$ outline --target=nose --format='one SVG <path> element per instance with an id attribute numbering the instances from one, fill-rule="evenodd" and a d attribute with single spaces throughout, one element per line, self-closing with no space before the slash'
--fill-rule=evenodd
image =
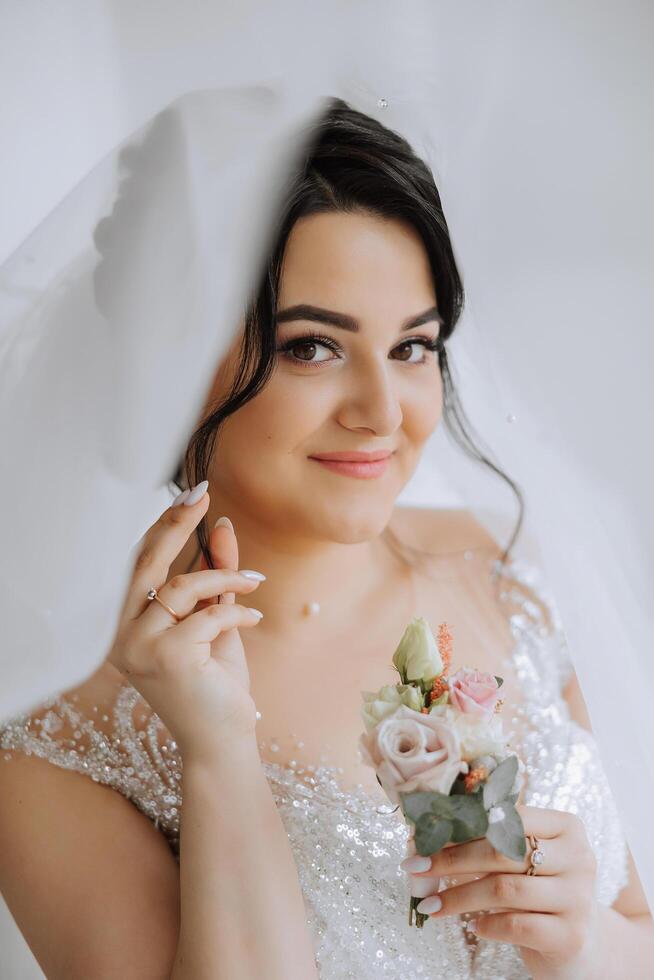
<path id="1" fill-rule="evenodd" d="M 352 370 L 346 380 L 347 392 L 343 400 L 339 415 L 340 424 L 349 429 L 365 428 L 380 436 L 392 434 L 401 424 L 403 416 L 401 404 L 397 388 L 397 379 L 392 377 L 386 359 L 378 360 L 371 358 L 366 364 Z"/>

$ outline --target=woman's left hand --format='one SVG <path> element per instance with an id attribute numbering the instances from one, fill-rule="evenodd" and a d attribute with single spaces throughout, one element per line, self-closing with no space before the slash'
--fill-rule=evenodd
<path id="1" fill-rule="evenodd" d="M 431 868 L 421 873 L 410 873 L 413 880 L 443 876 L 484 875 L 479 879 L 452 886 L 437 893 L 443 907 L 430 913 L 435 918 L 463 913 L 479 912 L 472 924 L 475 933 L 481 938 L 513 944 L 519 947 L 525 965 L 535 980 L 562 980 L 569 977 L 575 980 L 592 975 L 592 955 L 597 917 L 595 893 L 596 861 L 581 820 L 570 812 L 518 805 L 526 835 L 533 834 L 543 855 L 543 862 L 535 866 L 535 874 L 527 875 L 532 849 L 528 842 L 526 858 L 520 863 L 503 856 L 484 838 L 446 847 L 431 856 Z"/>

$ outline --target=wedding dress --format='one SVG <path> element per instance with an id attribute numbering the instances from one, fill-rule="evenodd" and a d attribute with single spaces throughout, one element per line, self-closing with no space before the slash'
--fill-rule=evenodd
<path id="1" fill-rule="evenodd" d="M 408 826 L 380 789 L 370 791 L 360 783 L 348 790 L 339 780 L 339 768 L 323 761 L 302 761 L 302 733 L 288 733 L 289 757 L 285 763 L 274 761 L 279 742 L 259 742 L 263 767 L 288 835 L 298 872 L 321 980 L 365 980 L 376 977 L 421 980 L 428 978 L 528 978 L 517 947 L 476 938 L 465 926 L 469 915 L 428 920 L 421 929 L 408 925 L 409 878 L 398 864 L 407 854 Z M 511 559 L 498 594 L 511 635 L 511 652 L 496 669 L 514 671 L 520 693 L 519 705 L 505 721 L 513 744 L 526 765 L 525 804 L 574 812 L 582 819 L 597 860 L 596 898 L 605 905 L 612 904 L 627 881 L 627 844 L 593 735 L 570 718 L 562 692 L 573 668 L 558 611 L 538 566 L 522 558 Z M 33 754 L 117 790 L 135 804 L 165 836 L 178 861 L 183 759 L 164 724 L 127 680 L 94 704 L 72 693 L 49 698 L 34 712 L 15 716 L 0 729 L 0 764 L 15 752 Z M 451 559 L 492 576 L 493 560 L 468 550 Z M 389 658 L 380 650 L 380 669 Z"/>

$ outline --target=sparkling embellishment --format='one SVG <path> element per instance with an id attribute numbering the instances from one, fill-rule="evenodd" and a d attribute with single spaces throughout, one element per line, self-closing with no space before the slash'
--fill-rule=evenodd
<path id="1" fill-rule="evenodd" d="M 150 601 L 156 597 L 157 593 L 156 589 L 152 588 L 147 592 L 147 597 Z"/>
<path id="2" fill-rule="evenodd" d="M 515 423 L 517 419 L 516 418 L 515 414 L 511 413 L 507 416 L 507 422 L 513 424 L 511 423 Z"/>
<path id="3" fill-rule="evenodd" d="M 276 738 L 268 750 L 281 761 L 262 758 L 262 766 L 288 835 L 306 904 L 308 929 L 313 940 L 319 980 L 366 980 L 381 977 L 397 980 L 422 980 L 442 976 L 452 980 L 528 980 L 529 974 L 516 947 L 474 936 L 464 915 L 431 920 L 420 930 L 407 924 L 409 879 L 397 866 L 406 856 L 409 830 L 400 812 L 391 807 L 381 787 L 344 789 L 339 767 L 305 762 L 305 743 L 298 732 L 292 734 L 289 766 L 283 763 Z M 514 560 L 511 564 L 511 584 L 503 603 L 514 644 L 508 660 L 517 678 L 522 703 L 510 713 L 511 743 L 525 764 L 525 804 L 574 812 L 581 818 L 597 860 L 596 899 L 610 906 L 627 882 L 627 844 L 593 736 L 571 720 L 562 693 L 573 667 L 558 614 L 535 568 Z M 88 706 L 86 715 L 74 706 L 75 697 L 53 697 L 36 712 L 16 716 L 0 728 L 1 765 L 16 752 L 37 755 L 62 768 L 74 770 L 115 789 L 140 809 L 167 838 L 174 856 L 179 858 L 183 763 L 176 741 L 137 691 L 126 681 L 113 696 L 113 703 Z M 525 596 L 523 586 L 544 602 L 552 621 L 544 620 L 540 606 Z M 534 850 L 534 864 L 543 863 Z"/>
<path id="4" fill-rule="evenodd" d="M 383 98 L 379 98 L 377 101 L 377 106 L 380 108 L 386 108 L 388 107 L 388 103 L 387 99 Z"/>
<path id="5" fill-rule="evenodd" d="M 532 865 L 541 865 L 544 860 L 544 853 L 539 849 L 537 849 L 532 852 L 530 860 Z"/>

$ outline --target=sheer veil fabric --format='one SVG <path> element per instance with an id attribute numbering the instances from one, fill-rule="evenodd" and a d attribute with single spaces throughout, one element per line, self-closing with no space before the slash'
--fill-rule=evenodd
<path id="1" fill-rule="evenodd" d="M 0 601 L 4 640 L 0 654 L 0 721 L 84 679 L 104 660 L 131 566 L 134 544 L 168 499 L 167 483 L 187 439 L 218 359 L 229 346 L 289 173 L 325 97 L 337 95 L 408 138 L 434 171 L 466 291 L 466 309 L 450 343 L 450 358 L 463 405 L 483 441 L 523 490 L 527 510 L 520 545 L 539 559 L 561 611 L 573 658 L 609 778 L 650 905 L 654 898 L 654 857 L 648 842 L 654 663 L 652 659 L 652 495 L 650 371 L 654 344 L 648 323 L 652 302 L 652 140 L 645 122 L 652 91 L 646 56 L 654 12 L 635 2 L 612 11 L 584 3 L 526 11 L 511 3 L 498 10 L 474 3 L 455 9 L 432 1 L 401 10 L 377 4 L 334 5 L 309 29 L 306 10 L 289 3 L 287 19 L 260 11 L 269 47 L 283 53 L 285 68 L 263 77 L 244 26 L 236 37 L 220 27 L 221 4 L 185 9 L 185 56 L 172 90 L 163 59 L 153 61 L 157 108 L 92 169 L 35 229 L 0 269 L 0 444 L 4 469 Z M 506 541 L 517 516 L 513 495 L 464 456 L 439 429 L 400 501 L 436 507 L 454 501 L 474 511 L 500 540 Z M 214 78 L 206 55 L 206 35 L 216 38 Z M 123 39 L 135 20 L 121 10 Z"/>

